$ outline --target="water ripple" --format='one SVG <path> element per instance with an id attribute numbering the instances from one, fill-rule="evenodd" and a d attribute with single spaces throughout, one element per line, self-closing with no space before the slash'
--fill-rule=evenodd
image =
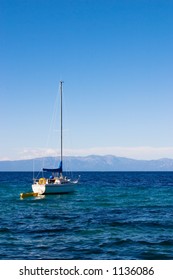
<path id="1" fill-rule="evenodd" d="M 46 196 L 42 199 L 31 198 L 20 200 L 19 197 L 20 192 L 30 191 L 30 186 L 32 179 L 32 173 L 19 173 L 0 173 L 0 202 L 3 206 L 0 210 L 0 259 L 173 259 L 173 182 L 173 174 L 168 172 L 163 173 L 127 172 L 94 173 L 94 172 L 81 174 L 81 183 L 76 193 L 69 195 L 62 195 Z"/>

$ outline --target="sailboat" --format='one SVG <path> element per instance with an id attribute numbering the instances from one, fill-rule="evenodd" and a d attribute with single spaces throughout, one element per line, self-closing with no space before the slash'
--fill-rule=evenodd
<path id="1" fill-rule="evenodd" d="M 58 168 L 52 169 L 47 168 L 43 168 L 43 172 L 48 172 L 52 174 L 49 178 L 43 177 L 42 177 L 38 179 L 33 179 L 32 189 L 34 194 L 56 194 L 69 193 L 74 192 L 76 184 L 78 183 L 79 179 L 73 180 L 63 175 L 63 125 L 62 104 L 62 89 L 63 81 L 60 81 L 60 96 L 61 112 L 60 116 L 61 116 L 60 120 L 61 130 L 61 148 L 60 163 Z"/>

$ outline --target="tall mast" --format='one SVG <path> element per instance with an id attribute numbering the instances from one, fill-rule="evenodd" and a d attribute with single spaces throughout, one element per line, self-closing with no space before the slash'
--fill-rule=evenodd
<path id="1" fill-rule="evenodd" d="M 61 110 L 60 109 L 61 113 L 60 111 L 61 117 L 60 115 L 61 122 L 60 120 L 61 124 L 61 162 L 62 164 L 63 156 L 63 119 L 62 104 L 62 87 L 63 81 L 60 81 L 60 96 Z"/>

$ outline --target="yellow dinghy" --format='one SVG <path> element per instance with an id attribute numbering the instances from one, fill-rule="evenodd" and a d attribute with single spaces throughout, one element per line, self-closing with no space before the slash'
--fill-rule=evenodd
<path id="1" fill-rule="evenodd" d="M 39 193 L 29 192 L 31 193 L 20 193 L 20 197 L 21 199 L 33 196 L 35 197 L 39 195 Z"/>

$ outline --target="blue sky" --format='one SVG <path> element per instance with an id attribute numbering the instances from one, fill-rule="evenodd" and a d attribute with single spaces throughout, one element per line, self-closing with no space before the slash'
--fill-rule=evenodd
<path id="1" fill-rule="evenodd" d="M 36 156 L 53 155 L 60 148 L 57 139 L 60 129 L 54 129 L 51 138 L 49 133 L 54 103 L 59 90 L 59 80 L 64 80 L 64 146 L 65 154 L 78 155 L 101 154 L 111 154 L 142 159 L 152 159 L 166 157 L 173 158 L 173 51 L 173 1 L 165 0 L 54 0 L 0 0 L 0 100 L 1 104 L 0 115 L 1 143 L 0 148 L 0 159 L 12 159 L 31 158 Z"/>

